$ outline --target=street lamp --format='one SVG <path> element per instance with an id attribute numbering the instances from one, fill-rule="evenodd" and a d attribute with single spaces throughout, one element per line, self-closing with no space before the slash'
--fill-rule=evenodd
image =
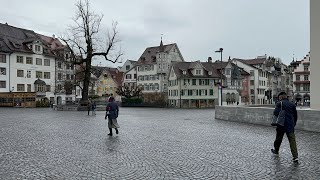
<path id="1" fill-rule="evenodd" d="M 220 95 L 221 93 L 220 97 L 220 101 L 221 105 L 220 103 L 221 107 L 223 103 L 222 98 L 222 86 L 223 88 L 222 83 L 222 60 L 223 48 L 218 49 L 220 50 L 215 51 L 215 53 L 220 53 L 221 57 L 220 66 Z"/>

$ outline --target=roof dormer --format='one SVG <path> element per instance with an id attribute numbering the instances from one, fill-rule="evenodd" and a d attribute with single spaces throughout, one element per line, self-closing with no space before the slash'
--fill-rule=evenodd
<path id="1" fill-rule="evenodd" d="M 36 42 L 35 40 L 32 47 L 34 48 L 32 48 L 34 53 L 38 54 L 42 54 L 43 52 L 43 46 L 41 42 L 37 40 Z"/>

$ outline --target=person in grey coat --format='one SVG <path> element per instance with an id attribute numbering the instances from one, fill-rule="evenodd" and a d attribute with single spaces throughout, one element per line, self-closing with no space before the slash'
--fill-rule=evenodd
<path id="1" fill-rule="evenodd" d="M 295 125 L 296 127 L 297 117 L 297 112 L 295 104 L 289 101 L 285 92 L 281 92 L 278 96 L 279 101 L 277 102 L 276 107 L 274 110 L 274 116 L 278 116 L 281 110 L 281 108 L 286 111 L 285 112 L 285 119 L 284 126 L 277 126 L 276 131 L 276 138 L 274 142 L 274 149 L 271 149 L 271 152 L 276 155 L 280 154 L 279 153 L 280 145 L 281 145 L 284 134 L 286 134 L 289 141 L 291 151 L 293 158 L 293 162 L 298 162 L 298 154 L 295 135 L 294 130 Z"/>
<path id="2" fill-rule="evenodd" d="M 112 128 L 115 128 L 117 134 L 119 133 L 118 128 L 120 127 L 117 122 L 117 120 L 119 113 L 119 108 L 116 102 L 115 101 L 114 97 L 110 97 L 106 109 L 106 114 L 105 118 L 106 120 L 108 116 L 108 122 L 109 134 L 107 135 L 112 136 Z"/>

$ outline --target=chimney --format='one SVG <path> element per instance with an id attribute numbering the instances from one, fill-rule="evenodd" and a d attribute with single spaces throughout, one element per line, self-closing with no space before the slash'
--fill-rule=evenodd
<path id="1" fill-rule="evenodd" d="M 208 62 L 211 63 L 212 63 L 212 57 L 208 57 Z"/>
<path id="2" fill-rule="evenodd" d="M 52 38 L 55 39 L 55 35 L 53 33 Z"/>

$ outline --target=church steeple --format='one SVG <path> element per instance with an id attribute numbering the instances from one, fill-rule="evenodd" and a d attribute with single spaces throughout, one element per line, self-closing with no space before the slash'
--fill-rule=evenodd
<path id="1" fill-rule="evenodd" d="M 160 52 L 164 52 L 164 48 L 162 40 L 162 33 L 161 36 L 160 47 L 159 45 Z"/>

